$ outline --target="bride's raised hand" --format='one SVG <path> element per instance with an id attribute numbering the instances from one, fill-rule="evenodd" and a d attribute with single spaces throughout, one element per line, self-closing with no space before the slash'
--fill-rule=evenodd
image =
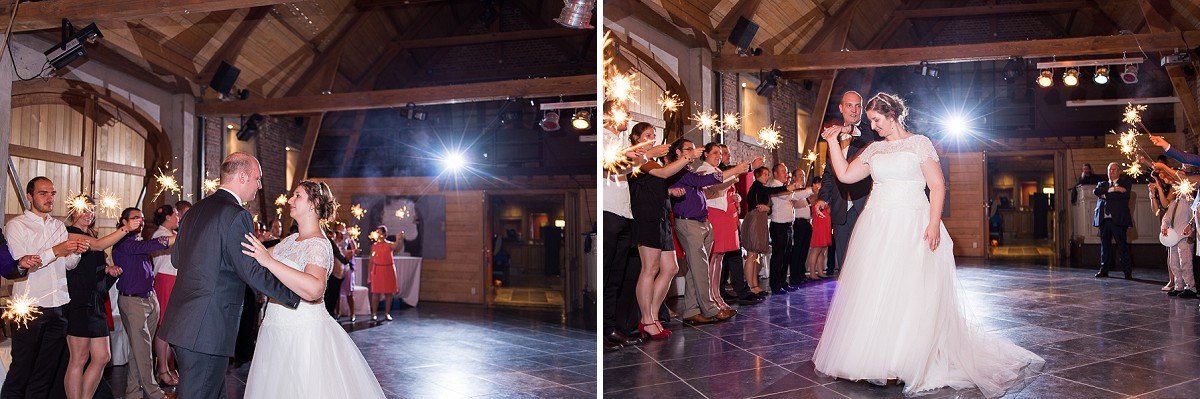
<path id="1" fill-rule="evenodd" d="M 831 143 L 838 143 L 838 135 L 840 134 L 842 127 L 840 126 L 831 126 L 824 129 L 821 134 L 822 138 Z"/>
<path id="2" fill-rule="evenodd" d="M 240 244 L 246 249 L 242 250 L 243 254 L 250 256 L 256 260 L 261 264 L 270 257 L 269 251 L 267 249 L 262 243 L 261 241 L 251 234 L 247 233 L 245 235 L 246 241 Z"/>
<path id="3" fill-rule="evenodd" d="M 940 230 L 939 226 L 934 224 L 930 224 L 926 229 L 923 236 L 923 240 L 927 242 L 931 251 L 935 251 L 940 244 Z"/>

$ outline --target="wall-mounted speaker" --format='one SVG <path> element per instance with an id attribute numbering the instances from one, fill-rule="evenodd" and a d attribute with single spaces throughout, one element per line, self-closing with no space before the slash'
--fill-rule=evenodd
<path id="1" fill-rule="evenodd" d="M 231 90 L 235 83 L 240 73 L 240 69 L 237 68 L 223 61 L 222 61 L 208 86 L 219 93 L 229 95 Z"/>
<path id="2" fill-rule="evenodd" d="M 259 133 L 260 125 L 264 118 L 261 114 L 253 114 L 245 120 L 237 134 L 237 139 L 241 141 L 248 141 Z"/>
<path id="3" fill-rule="evenodd" d="M 758 25 L 749 20 L 744 17 L 739 17 L 739 18 L 730 34 L 729 42 L 733 44 L 739 49 L 745 49 L 749 47 L 758 29 Z"/>

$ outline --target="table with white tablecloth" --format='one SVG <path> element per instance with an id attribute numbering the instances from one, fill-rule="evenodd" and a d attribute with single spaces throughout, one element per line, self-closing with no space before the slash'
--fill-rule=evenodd
<path id="1" fill-rule="evenodd" d="M 419 300 L 422 258 L 418 257 L 404 256 L 394 256 L 393 259 L 396 272 L 398 292 L 397 295 L 404 303 L 410 306 L 417 306 Z M 356 272 L 356 285 L 364 285 L 368 277 L 370 265 L 370 258 L 365 256 L 357 258 L 356 265 L 361 265 Z"/>

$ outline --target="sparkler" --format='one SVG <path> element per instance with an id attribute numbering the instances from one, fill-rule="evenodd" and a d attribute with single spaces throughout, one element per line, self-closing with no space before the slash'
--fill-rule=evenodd
<path id="1" fill-rule="evenodd" d="M 83 213 L 92 210 L 92 205 L 88 197 L 82 193 L 69 198 L 66 202 L 68 210 L 68 213 Z"/>
<path id="2" fill-rule="evenodd" d="M 638 102 L 634 94 L 641 89 L 634 84 L 634 75 L 631 73 L 627 74 L 621 73 L 612 73 L 605 79 L 605 89 L 606 97 L 622 104 L 634 103 Z"/>
<path id="3" fill-rule="evenodd" d="M 403 219 L 407 218 L 410 214 L 408 208 L 406 207 L 401 207 L 395 211 L 395 216 L 398 218 Z"/>
<path id="4" fill-rule="evenodd" d="M 42 313 L 37 307 L 33 305 L 33 299 L 24 295 L 13 295 L 12 297 L 4 298 L 3 302 L 5 310 L 0 316 L 2 318 L 10 321 L 20 326 L 28 328 L 27 323 L 35 319 L 38 315 Z"/>
<path id="5" fill-rule="evenodd" d="M 714 133 L 718 132 L 719 128 L 719 117 L 715 113 L 709 112 L 697 112 L 691 119 L 696 122 L 698 131 L 710 131 Z"/>
<path id="6" fill-rule="evenodd" d="M 351 213 L 357 220 L 361 220 L 361 218 L 365 215 L 366 211 L 358 204 L 354 204 L 350 209 Z"/>
<path id="7" fill-rule="evenodd" d="M 735 112 L 733 113 L 725 113 L 722 119 L 720 129 L 723 130 L 735 131 L 741 129 L 740 119 L 740 115 Z"/>
<path id="8" fill-rule="evenodd" d="M 659 103 L 662 107 L 664 113 L 669 112 L 676 112 L 681 105 L 681 101 L 678 95 L 666 91 L 659 100 Z"/>
<path id="9" fill-rule="evenodd" d="M 758 140 L 760 145 L 769 150 L 774 150 L 781 144 L 781 135 L 776 126 L 773 124 L 760 129 L 758 133 Z"/>
<path id="10" fill-rule="evenodd" d="M 358 240 L 361 233 L 361 229 L 357 226 L 352 226 L 347 229 L 347 233 L 356 241 Z"/>
<path id="11" fill-rule="evenodd" d="M 1141 164 L 1136 162 L 1130 162 L 1124 171 L 1127 174 L 1135 178 L 1139 177 L 1143 172 Z"/>
<path id="12" fill-rule="evenodd" d="M 1141 121 L 1140 112 L 1147 109 L 1147 105 L 1133 105 L 1132 103 L 1128 103 L 1123 113 L 1123 123 L 1124 123 L 1136 126 L 1141 125 Z"/>
<path id="13" fill-rule="evenodd" d="M 606 115 L 605 120 L 606 125 L 615 129 L 612 130 L 619 130 L 618 127 L 626 125 L 628 123 L 629 119 L 628 111 L 614 104 L 614 105 Z"/>
<path id="14" fill-rule="evenodd" d="M 104 215 L 111 217 L 120 213 L 122 209 L 120 198 L 115 195 L 110 193 L 102 193 L 97 196 L 97 203 L 98 207 Z"/>
<path id="15" fill-rule="evenodd" d="M 816 153 L 813 151 L 809 151 L 804 158 L 807 161 L 811 163 L 816 161 L 818 157 Z"/>
<path id="16" fill-rule="evenodd" d="M 215 192 L 219 189 L 220 183 L 220 178 L 212 179 L 207 179 L 206 177 L 203 181 L 202 191 L 206 194 L 210 194 Z"/>
<path id="17" fill-rule="evenodd" d="M 153 199 L 157 199 L 163 192 L 169 191 L 179 195 L 181 192 L 181 188 L 178 182 L 173 175 L 176 170 L 174 169 L 170 169 L 169 163 L 164 167 L 168 169 L 164 170 L 162 167 L 158 168 L 158 174 L 154 176 L 155 181 L 159 184 L 159 190 L 155 195 Z"/>
<path id="18" fill-rule="evenodd" d="M 378 242 L 379 240 L 380 242 L 382 238 L 378 231 L 372 231 L 369 236 L 370 240 Z"/>
<path id="19" fill-rule="evenodd" d="M 646 141 L 632 146 L 622 148 L 618 147 L 610 149 L 605 149 L 603 160 L 603 166 L 605 171 L 611 176 L 615 176 L 621 174 L 623 170 L 633 166 L 633 162 L 625 154 L 636 149 L 654 143 L 650 141 Z"/>

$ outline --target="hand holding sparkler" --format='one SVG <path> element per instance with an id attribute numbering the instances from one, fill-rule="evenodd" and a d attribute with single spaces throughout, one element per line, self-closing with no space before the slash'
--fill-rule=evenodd
<path id="1" fill-rule="evenodd" d="M 113 265 L 109 265 L 105 267 L 105 273 L 113 277 L 118 277 L 123 273 L 123 269 L 117 266 Z"/>
<path id="2" fill-rule="evenodd" d="M 1165 140 L 1162 136 L 1148 135 L 1149 138 L 1153 144 L 1165 150 L 1169 149 L 1170 143 Z"/>
<path id="3" fill-rule="evenodd" d="M 81 253 L 86 252 L 90 246 L 86 240 L 74 239 L 70 239 L 62 242 L 54 246 L 52 249 L 55 256 L 60 258 Z"/>
<path id="4" fill-rule="evenodd" d="M 26 255 L 21 257 L 18 261 L 18 266 L 28 270 L 35 269 L 41 266 L 42 262 L 39 255 Z"/>

